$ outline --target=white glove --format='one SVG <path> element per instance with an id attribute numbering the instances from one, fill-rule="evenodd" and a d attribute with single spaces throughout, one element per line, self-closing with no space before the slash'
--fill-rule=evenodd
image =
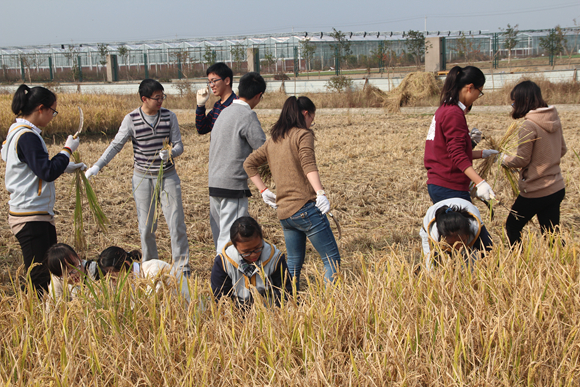
<path id="1" fill-rule="evenodd" d="M 100 170 L 100 168 L 96 165 L 94 165 L 86 171 L 85 176 L 88 180 L 89 179 L 92 177 L 97 175 Z"/>
<path id="2" fill-rule="evenodd" d="M 490 156 L 495 155 L 499 153 L 499 151 L 491 149 L 484 149 L 486 150 L 482 150 L 482 158 L 486 158 Z"/>
<path id="3" fill-rule="evenodd" d="M 508 157 L 508 155 L 504 153 L 501 153 L 497 156 L 498 158 L 501 162 L 502 166 L 506 166 L 505 164 L 506 160 Z"/>
<path id="4" fill-rule="evenodd" d="M 328 199 L 325 194 L 321 194 L 317 196 L 316 201 L 316 207 L 320 210 L 322 214 L 326 214 L 330 209 L 330 203 Z"/>
<path id="5" fill-rule="evenodd" d="M 267 187 L 261 194 L 265 203 L 272 207 L 273 209 L 277 209 L 276 200 L 276 194 L 272 193 Z"/>
<path id="6" fill-rule="evenodd" d="M 79 169 L 82 171 L 86 170 L 87 168 L 87 166 L 83 163 L 79 163 L 69 162 L 69 163 L 64 172 L 67 173 L 72 173 Z"/>
<path id="7" fill-rule="evenodd" d="M 471 139 L 475 144 L 480 144 L 478 143 L 482 141 L 483 136 L 482 132 L 478 129 L 477 128 L 473 128 L 471 131 L 470 135 Z"/>
<path id="8" fill-rule="evenodd" d="M 168 150 L 162 150 L 159 152 L 159 156 L 162 161 L 163 159 L 163 162 L 167 162 L 169 159 L 169 157 L 170 155 Z"/>
<path id="9" fill-rule="evenodd" d="M 478 184 L 476 186 L 477 190 L 476 194 L 479 199 L 486 200 L 495 199 L 495 195 L 490 185 L 484 180 L 483 180 Z"/>
<path id="10" fill-rule="evenodd" d="M 205 106 L 206 103 L 209 98 L 209 89 L 210 88 L 207 87 L 197 90 L 196 99 L 197 97 L 197 105 L 200 106 Z"/>
<path id="11" fill-rule="evenodd" d="M 72 151 L 70 152 L 75 152 L 77 149 L 79 145 L 80 141 L 78 137 L 75 140 L 72 135 L 69 135 L 67 139 L 65 144 L 65 148 L 68 148 Z"/>

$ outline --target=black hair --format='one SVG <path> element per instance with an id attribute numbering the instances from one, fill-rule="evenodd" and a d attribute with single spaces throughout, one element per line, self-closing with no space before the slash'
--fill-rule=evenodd
<path id="1" fill-rule="evenodd" d="M 266 89 L 266 82 L 260 74 L 256 72 L 249 72 L 240 78 L 239 85 L 239 91 L 238 96 L 247 100 L 249 100 L 253 98 L 260 93 L 264 93 Z"/>
<path id="2" fill-rule="evenodd" d="M 302 96 L 297 98 L 293 96 L 287 99 L 284 104 L 278 121 L 274 124 L 270 132 L 273 141 L 276 142 L 285 138 L 286 134 L 293 128 L 299 128 L 308 129 L 306 123 L 304 115 L 302 113 L 305 109 L 309 114 L 313 114 L 316 112 L 316 108 L 313 102 L 308 97 Z"/>
<path id="3" fill-rule="evenodd" d="M 232 225 L 230 229 L 230 240 L 235 247 L 238 242 L 244 242 L 258 236 L 263 239 L 262 229 L 256 220 L 248 216 L 237 218 Z"/>
<path id="4" fill-rule="evenodd" d="M 510 97 L 513 102 L 512 118 L 516 119 L 523 118 L 529 111 L 548 106 L 542 97 L 541 90 L 537 84 L 529 80 L 527 80 L 520 83 L 513 88 L 510 94 Z"/>
<path id="5" fill-rule="evenodd" d="M 152 79 L 145 79 L 140 83 L 139 88 L 139 94 L 141 98 L 144 97 L 151 97 L 154 92 L 159 91 L 164 91 L 164 89 L 161 83 L 156 80 Z"/>
<path id="6" fill-rule="evenodd" d="M 31 88 L 24 84 L 19 86 L 14 95 L 11 107 L 12 110 L 16 116 L 27 116 L 33 113 L 41 105 L 47 108 L 51 108 L 56 101 L 56 95 L 48 89 L 44 87 L 38 86 Z"/>
<path id="7" fill-rule="evenodd" d="M 129 270 L 133 262 L 141 260 L 142 255 L 139 250 L 135 250 L 128 252 L 121 248 L 116 246 L 111 246 L 101 252 L 98 259 L 98 266 L 102 274 L 106 275 L 107 273 L 118 272 L 122 270 Z"/>
<path id="8" fill-rule="evenodd" d="M 472 215 L 465 209 L 455 205 L 449 206 L 444 205 L 438 209 L 435 214 L 435 219 L 439 236 L 439 238 L 457 235 L 466 235 L 472 238 L 475 236 L 471 228 L 470 221 L 475 219 L 473 215 Z"/>
<path id="9" fill-rule="evenodd" d="M 233 72 L 229 66 L 228 66 L 223 62 L 217 62 L 212 65 L 207 69 L 206 74 L 208 76 L 212 73 L 218 75 L 221 79 L 225 81 L 226 78 L 230 78 L 230 84 L 229 82 L 230 88 L 233 84 Z"/>
<path id="10" fill-rule="evenodd" d="M 479 68 L 472 66 L 467 66 L 463 68 L 459 66 L 455 66 L 448 73 L 443 87 L 441 91 L 440 102 L 440 106 L 445 105 L 453 105 L 459 103 L 459 94 L 462 88 L 467 85 L 473 84 L 476 89 L 483 87 L 486 81 L 485 76 Z"/>
<path id="11" fill-rule="evenodd" d="M 63 273 L 63 268 L 68 266 L 72 266 L 76 267 L 75 258 L 81 261 L 77 254 L 72 247 L 66 244 L 62 243 L 56 243 L 49 248 L 46 253 L 45 258 L 45 264 L 48 270 L 54 275 L 58 277 L 62 277 Z"/>

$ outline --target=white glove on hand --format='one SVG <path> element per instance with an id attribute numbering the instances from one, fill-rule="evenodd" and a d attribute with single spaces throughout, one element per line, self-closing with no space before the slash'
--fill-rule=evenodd
<path id="1" fill-rule="evenodd" d="M 322 214 L 326 214 L 330 209 L 330 203 L 326 195 L 322 194 L 323 195 L 318 195 L 316 199 L 316 207 L 320 210 Z"/>
<path id="2" fill-rule="evenodd" d="M 491 149 L 484 149 L 486 150 L 482 150 L 482 158 L 486 158 L 490 156 L 495 155 L 499 153 L 499 151 Z"/>
<path id="3" fill-rule="evenodd" d="M 495 195 L 490 185 L 484 180 L 483 180 L 478 184 L 476 185 L 477 191 L 476 193 L 478 198 L 486 201 L 491 199 L 495 199 Z"/>
<path id="4" fill-rule="evenodd" d="M 70 149 L 72 151 L 70 152 L 75 152 L 77 149 L 79 145 L 80 141 L 78 137 L 75 140 L 72 135 L 69 135 L 66 141 L 65 146 L 65 147 Z"/>
<path id="5" fill-rule="evenodd" d="M 170 155 L 168 150 L 162 150 L 159 152 L 159 156 L 162 161 L 163 159 L 163 162 L 167 162 L 169 159 L 169 155 Z"/>
<path id="6" fill-rule="evenodd" d="M 502 166 L 506 166 L 505 164 L 506 160 L 508 157 L 508 155 L 504 153 L 499 153 L 497 156 L 497 157 L 500 161 L 502 165 Z"/>
<path id="7" fill-rule="evenodd" d="M 79 163 L 69 162 L 69 163 L 64 172 L 67 173 L 72 173 L 79 169 L 82 171 L 86 170 L 87 168 L 87 166 L 83 163 Z"/>
<path id="8" fill-rule="evenodd" d="M 267 187 L 261 194 L 265 203 L 272 207 L 273 209 L 277 209 L 276 200 L 276 194 L 272 193 Z"/>
<path id="9" fill-rule="evenodd" d="M 473 128 L 471 131 L 470 135 L 471 139 L 475 144 L 480 144 L 478 143 L 482 141 L 483 136 L 482 132 L 478 129 L 477 128 Z"/>
<path id="10" fill-rule="evenodd" d="M 85 176 L 86 178 L 90 180 L 90 178 L 97 175 L 100 170 L 100 168 L 96 165 L 94 165 L 86 171 Z"/>
<path id="11" fill-rule="evenodd" d="M 197 106 L 205 106 L 206 103 L 209 98 L 209 89 L 210 88 L 207 87 L 197 90 L 196 98 L 197 100 Z"/>

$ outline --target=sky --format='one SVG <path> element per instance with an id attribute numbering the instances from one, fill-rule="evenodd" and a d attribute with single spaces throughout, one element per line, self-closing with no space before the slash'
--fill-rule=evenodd
<path id="1" fill-rule="evenodd" d="M 344 32 L 425 30 L 425 22 L 429 31 L 479 31 L 497 32 L 508 25 L 519 25 L 519 30 L 552 28 L 558 25 L 566 27 L 580 26 L 580 1 L 556 0 L 547 2 L 542 0 L 497 0 L 475 1 L 446 0 L 438 2 L 431 0 L 386 1 L 382 0 L 294 0 L 286 1 L 244 0 L 195 1 L 175 0 L 101 0 L 97 1 L 83 0 L 3 0 L 0 22 L 0 47 L 13 47 L 34 45 L 87 44 L 214 37 L 276 33 L 327 32 L 335 28 Z"/>

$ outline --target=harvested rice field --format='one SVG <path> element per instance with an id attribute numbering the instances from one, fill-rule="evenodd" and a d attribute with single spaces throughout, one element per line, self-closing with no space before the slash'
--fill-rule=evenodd
<path id="1" fill-rule="evenodd" d="M 561 208 L 561 224 L 566 245 L 548 244 L 540 235 L 537 220 L 527 226 L 522 249 L 509 252 L 502 229 L 508 209 L 497 205 L 493 221 L 483 203 L 477 205 L 494 240 L 494 250 L 470 272 L 452 260 L 431 274 L 420 270 L 421 250 L 419 231 L 423 216 L 430 205 L 423 162 L 424 141 L 435 108 L 403 109 L 403 113 L 391 114 L 382 109 L 320 109 L 316 115 L 316 155 L 323 185 L 342 228 L 342 237 L 338 242 L 342 258 L 342 280 L 329 290 L 320 285 L 322 264 L 310 243 L 307 248 L 303 294 L 276 310 L 257 305 L 243 317 L 228 302 L 216 305 L 209 300 L 209 276 L 215 253 L 210 229 L 207 178 L 209 137 L 195 133 L 195 111 L 177 110 L 185 151 L 176 161 L 181 182 L 193 273 L 191 283 L 202 301 L 184 305 L 169 292 L 140 299 L 131 290 L 119 291 L 118 299 L 96 304 L 90 297 L 65 303 L 47 312 L 42 303 L 15 289 L 21 257 L 19 244 L 8 228 L 8 192 L 0 190 L 1 215 L 0 230 L 1 299 L 0 306 L 0 378 L 4 385 L 116 385 L 120 386 L 233 385 L 403 385 L 407 386 L 494 385 L 576 385 L 580 379 L 580 268 L 578 231 L 580 224 L 580 162 L 573 150 L 580 151 L 580 108 L 563 106 L 560 112 L 568 151 L 561 164 L 566 184 L 566 197 Z M 140 248 L 136 212 L 131 190 L 132 148 L 129 143 L 91 182 L 110 224 L 107 234 L 100 232 L 92 219 L 85 217 L 87 248 L 80 256 L 92 260 L 105 248 L 114 244 L 129 250 Z M 74 244 L 73 212 L 75 205 L 71 174 L 57 179 L 56 224 L 59 242 Z M 486 137 L 501 138 L 512 121 L 506 108 L 477 107 L 466 117 L 470 127 L 478 127 Z M 282 229 L 273 210 L 263 202 L 258 191 L 251 184 L 250 214 L 263 225 L 265 238 L 285 251 Z M 90 166 L 98 159 L 115 134 L 81 135 L 80 156 Z M 168 228 L 161 216 L 156 236 L 161 259 L 171 260 Z M 503 204 L 510 207 L 514 199 L 506 182 L 489 178 Z M 256 110 L 265 130 L 273 126 L 279 110 Z M 60 150 L 65 139 L 52 136 L 46 140 L 51 156 Z"/>

